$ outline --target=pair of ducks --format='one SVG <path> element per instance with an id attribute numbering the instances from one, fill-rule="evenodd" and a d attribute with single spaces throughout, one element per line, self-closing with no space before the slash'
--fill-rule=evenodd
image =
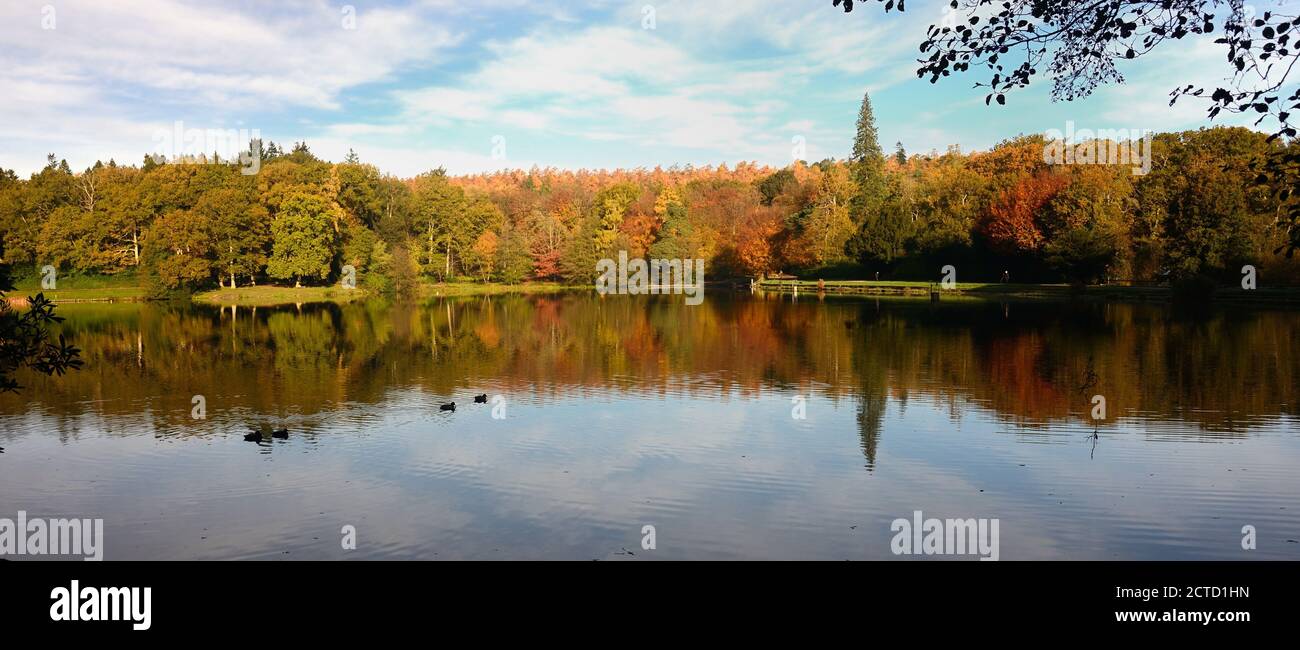
<path id="1" fill-rule="evenodd" d="M 268 437 L 259 429 L 251 429 L 251 432 L 244 436 L 244 441 L 257 442 L 265 441 Z M 270 438 L 277 439 L 288 439 L 288 429 L 276 429 L 271 432 Z M 454 412 L 456 408 L 455 402 L 451 402 L 440 406 L 440 410 Z M 487 403 L 487 394 L 474 395 L 474 403 Z"/>
<path id="2" fill-rule="evenodd" d="M 259 442 L 267 439 L 267 436 L 258 429 L 252 429 L 252 432 L 244 436 L 244 441 Z M 272 431 L 268 437 L 278 439 L 288 439 L 288 429 L 278 429 Z"/>
<path id="3" fill-rule="evenodd" d="M 440 410 L 445 411 L 455 411 L 456 407 L 456 402 L 449 402 L 451 403 L 444 404 L 440 406 Z M 474 403 L 487 403 L 487 394 L 481 394 L 474 397 Z"/>

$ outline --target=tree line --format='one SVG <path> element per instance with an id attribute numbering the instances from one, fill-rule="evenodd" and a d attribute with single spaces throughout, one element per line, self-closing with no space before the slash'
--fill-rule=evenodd
<path id="1" fill-rule="evenodd" d="M 48 263 L 64 274 L 132 274 L 159 294 L 262 283 L 325 284 L 338 281 L 347 265 L 355 269 L 361 285 L 381 291 L 409 291 L 421 281 L 593 281 L 596 261 L 626 250 L 631 257 L 705 259 L 710 278 L 761 276 L 782 271 L 829 278 L 934 279 L 943 265 L 957 266 L 960 280 L 1068 281 L 1209 279 L 1229 282 L 1248 263 L 1275 284 L 1300 281 L 1300 265 L 1274 252 L 1288 240 L 1282 219 L 1292 199 L 1279 199 L 1276 189 L 1257 182 L 1257 164 L 1271 153 L 1292 147 L 1249 129 L 1223 127 L 1154 135 L 1149 173 L 1135 174 L 1132 164 L 1048 164 L 1043 153 L 1052 144 L 1040 135 L 1014 137 L 986 151 L 909 154 L 900 143 L 887 156 L 878 143 L 869 98 L 864 98 L 852 155 L 848 160 L 799 161 L 780 169 L 752 164 L 624 170 L 518 170 L 456 177 L 438 169 L 409 179 L 387 175 L 351 154 L 342 162 L 322 161 L 302 142 L 287 151 L 254 142 L 262 158 L 260 172 L 244 175 L 235 161 L 145 159 L 139 166 L 100 162 L 78 173 L 51 154 L 45 168 L 26 179 L 0 169 L 0 260 L 29 275 Z"/>

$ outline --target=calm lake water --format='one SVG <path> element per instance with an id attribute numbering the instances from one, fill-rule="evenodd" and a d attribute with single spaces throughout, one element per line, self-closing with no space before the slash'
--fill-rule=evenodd
<path id="1" fill-rule="evenodd" d="M 383 303 L 248 309 L 142 304 L 61 306 L 66 332 L 84 351 L 85 369 L 59 379 L 23 375 L 23 395 L 0 397 L 0 517 L 103 517 L 106 559 L 840 559 L 890 559 L 891 521 L 912 516 L 1000 519 L 1000 559 L 1300 559 L 1300 312 L 1230 309 L 1195 315 L 1143 304 L 918 301 L 712 294 L 698 307 L 685 306 L 681 297 L 495 296 L 402 305 Z M 289 438 L 260 444 L 242 439 L 252 425 L 290 429 Z M 1107 418 L 1097 425 L 1089 418 L 1094 394 L 1106 397 Z M 1245 524 L 1257 529 L 1257 550 L 1240 548 Z M 340 530 L 356 526 L 356 550 L 342 550 Z M 641 549 L 644 525 L 655 526 L 656 550 Z M 191 418 L 195 394 L 206 400 L 206 419 Z M 476 405 L 480 392 L 501 401 Z"/>

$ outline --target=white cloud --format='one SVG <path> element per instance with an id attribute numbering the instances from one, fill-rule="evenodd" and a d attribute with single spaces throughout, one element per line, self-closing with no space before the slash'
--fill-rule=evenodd
<path id="1" fill-rule="evenodd" d="M 335 109 L 340 91 L 356 85 L 384 79 L 402 64 L 427 60 L 439 50 L 454 44 L 457 39 L 443 27 L 431 24 L 412 12 L 393 9 L 361 9 L 356 15 L 356 29 L 344 29 L 342 10 L 324 2 L 304 1 L 290 3 L 283 13 L 253 15 L 204 3 L 167 2 L 162 0 L 116 0 L 111 3 L 71 0 L 57 4 L 55 30 L 40 29 L 38 5 L 14 3 L 0 9 L 0 47 L 15 57 L 24 56 L 65 67 L 106 84 L 126 83 L 153 89 L 155 98 L 174 103 L 224 103 L 254 106 L 269 104 Z"/>
<path id="2" fill-rule="evenodd" d="M 42 3 L 5 3 L 0 6 L 0 84 L 9 96 L 0 105 L 0 122 L 7 125 L 6 163 L 23 170 L 35 170 L 45 159 L 32 153 L 57 147 L 80 165 L 129 152 L 132 162 L 150 148 L 152 131 L 177 119 L 192 121 L 199 115 L 218 120 L 243 113 L 262 115 L 294 109 L 338 110 L 343 92 L 364 84 L 388 80 L 403 67 L 432 65 L 438 53 L 456 44 L 458 37 L 413 9 L 361 8 L 356 14 L 355 29 L 345 29 L 341 8 L 320 0 L 300 0 L 264 6 L 219 7 L 210 3 L 156 0 L 67 0 L 55 3 L 53 29 L 42 29 Z M 77 155 L 92 145 L 104 148 L 93 153 Z"/>
<path id="3" fill-rule="evenodd" d="M 1205 124 L 1203 104 L 1188 100 L 1168 108 L 1168 92 L 1179 83 L 1219 84 L 1223 49 L 1201 40 L 1163 49 L 1129 66 L 1129 84 L 1100 89 L 1095 97 L 1072 104 L 1048 103 L 1042 78 L 1004 110 L 986 109 L 970 75 L 947 78 L 937 86 L 915 80 L 916 44 L 943 11 L 919 6 L 885 15 L 873 2 L 848 15 L 828 4 L 656 0 L 656 29 L 642 29 L 642 3 L 544 0 L 412 0 L 405 5 L 370 8 L 357 2 L 356 30 L 344 29 L 341 5 L 319 0 L 237 4 L 233 9 L 195 0 L 62 0 L 56 4 L 57 29 L 40 29 L 42 2 L 0 5 L 0 138 L 0 165 L 33 172 L 53 150 L 79 168 L 109 157 L 134 162 L 153 145 L 152 133 L 178 119 L 193 127 L 254 126 L 279 143 L 306 138 L 321 155 L 342 157 L 350 146 L 385 170 L 406 173 L 443 165 L 458 172 L 526 165 L 481 154 L 458 151 L 499 134 L 530 155 L 584 166 L 748 161 L 788 163 L 792 136 L 803 136 L 809 159 L 846 154 L 861 93 L 871 91 L 885 144 L 901 138 L 915 152 L 962 141 L 969 148 L 1073 117 L 1081 127 L 1187 128 Z"/>
<path id="4" fill-rule="evenodd" d="M 403 118 L 442 126 L 447 120 L 480 123 L 490 128 L 518 128 L 601 141 L 620 140 L 648 145 L 721 151 L 740 159 L 758 152 L 776 136 L 765 131 L 764 116 L 742 100 L 747 96 L 758 96 L 773 89 L 779 77 L 762 71 L 729 74 L 727 66 L 703 62 L 651 31 L 598 25 L 573 33 L 545 30 L 510 41 L 488 44 L 487 49 L 495 58 L 451 85 L 395 93 L 404 107 Z M 771 108 L 772 101 L 754 102 L 760 108 Z"/>

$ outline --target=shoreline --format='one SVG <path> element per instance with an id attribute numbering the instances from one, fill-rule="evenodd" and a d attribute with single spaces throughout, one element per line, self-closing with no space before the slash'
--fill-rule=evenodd
<path id="1" fill-rule="evenodd" d="M 889 296 L 940 299 L 951 297 L 989 299 L 1044 300 L 1121 300 L 1137 302 L 1174 302 L 1174 292 L 1170 286 L 1091 285 L 1080 290 L 1066 284 L 957 283 L 953 289 L 942 289 L 939 283 L 919 281 L 825 281 L 819 286 L 819 281 L 801 280 L 765 280 L 754 283 L 755 289 L 784 294 L 802 293 L 844 296 Z M 1205 296 L 1205 301 L 1241 304 L 1279 304 L 1300 306 L 1300 287 L 1266 287 L 1253 290 L 1234 288 L 1218 288 L 1212 296 Z"/>
<path id="2" fill-rule="evenodd" d="M 843 280 L 825 281 L 820 288 L 817 280 L 763 280 L 753 284 L 754 290 L 786 295 L 795 293 L 812 295 L 896 297 L 939 300 L 950 299 L 1007 299 L 1033 301 L 1088 300 L 1111 300 L 1174 303 L 1174 291 L 1168 286 L 1092 285 L 1079 290 L 1064 284 L 957 283 L 954 289 L 943 289 L 936 282 Z M 338 286 L 297 288 L 272 285 L 256 285 L 234 289 L 224 288 L 195 293 L 189 298 L 196 303 L 223 306 L 271 306 L 316 303 L 344 304 L 383 296 L 365 288 L 345 289 Z M 80 288 L 45 291 L 33 288 L 17 289 L 4 298 L 13 307 L 22 308 L 28 304 L 28 297 L 43 293 L 57 305 L 99 303 L 140 303 L 166 299 L 150 298 L 141 286 L 125 285 L 105 288 Z M 433 298 L 520 294 L 551 294 L 586 290 L 588 286 L 545 282 L 510 285 L 495 283 L 452 282 L 420 285 L 416 298 L 422 300 Z M 1300 287 L 1263 287 L 1258 289 L 1220 288 L 1207 301 L 1237 304 L 1300 306 Z M 745 280 L 720 280 L 706 283 L 708 289 L 744 291 Z"/>
<path id="3" fill-rule="evenodd" d="M 292 287 L 273 285 L 250 285 L 246 287 L 213 289 L 192 294 L 189 300 L 195 303 L 225 306 L 271 306 L 316 303 L 345 304 L 384 295 L 365 288 L 345 289 L 337 285 L 322 287 Z M 89 304 L 140 303 L 169 300 L 149 296 L 143 286 L 125 284 L 109 287 L 79 288 L 44 290 L 37 287 L 18 287 L 3 298 L 10 306 L 21 308 L 29 304 L 28 298 L 43 294 L 57 305 L 74 304 Z M 513 285 L 494 283 L 455 282 L 435 284 L 421 283 L 416 298 L 488 295 L 554 293 L 579 289 L 583 287 L 548 282 L 528 283 Z"/>

